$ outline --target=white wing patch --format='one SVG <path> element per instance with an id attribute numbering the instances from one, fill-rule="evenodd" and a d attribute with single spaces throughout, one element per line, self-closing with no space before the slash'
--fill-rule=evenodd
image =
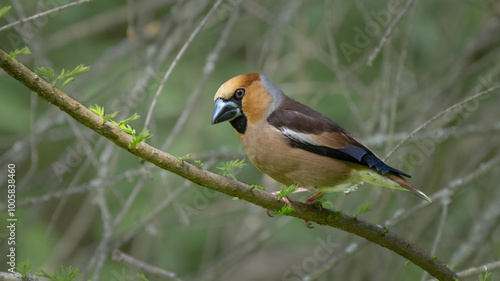
<path id="1" fill-rule="evenodd" d="M 281 133 L 289 138 L 302 143 L 314 145 L 318 145 L 309 134 L 306 134 L 295 131 L 290 129 L 286 127 L 282 127 L 277 130 L 281 132 Z"/>

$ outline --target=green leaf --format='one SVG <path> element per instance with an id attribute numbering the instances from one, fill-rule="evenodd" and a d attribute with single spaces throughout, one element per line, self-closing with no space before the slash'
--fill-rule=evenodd
<path id="1" fill-rule="evenodd" d="M 119 122 L 118 126 L 121 126 L 135 120 L 139 119 L 141 117 L 136 113 L 135 112 L 132 116 L 126 119 Z"/>
<path id="2" fill-rule="evenodd" d="M 52 68 L 48 67 L 38 67 L 35 69 L 35 73 L 48 81 L 48 82 L 53 83 L 54 74 L 54 70 Z"/>
<path id="3" fill-rule="evenodd" d="M 287 196 L 292 194 L 297 190 L 298 186 L 299 185 L 293 184 L 292 185 L 287 187 L 288 186 L 282 186 L 280 191 L 277 195 L 278 199 L 282 199 L 283 197 L 287 197 Z"/>
<path id="4" fill-rule="evenodd" d="M 455 269 L 456 265 L 454 265 L 446 264 L 447 267 L 451 270 L 455 271 Z"/>
<path id="5" fill-rule="evenodd" d="M 125 132 L 134 137 L 136 137 L 136 130 L 132 128 L 129 124 L 125 124 L 120 126 L 119 126 L 121 130 Z M 115 125 L 119 125 L 115 122 L 114 123 Z"/>
<path id="6" fill-rule="evenodd" d="M 72 76 L 82 74 L 90 70 L 90 66 L 85 66 L 82 64 L 80 64 L 73 70 L 66 75 L 68 76 Z"/>
<path id="7" fill-rule="evenodd" d="M 480 274 L 478 278 L 479 278 L 479 281 L 490 281 L 490 279 L 492 276 L 491 272 L 485 272 L 485 274 L 484 279 L 482 273 Z"/>
<path id="8" fill-rule="evenodd" d="M 61 85 L 60 89 L 63 89 L 64 87 L 65 86 L 71 82 L 74 81 L 75 78 L 73 77 L 69 77 L 71 78 L 66 79 L 64 83 Z"/>
<path id="9" fill-rule="evenodd" d="M 134 137 L 136 137 L 136 130 L 134 129 L 128 124 L 127 123 L 140 118 L 140 116 L 139 115 L 135 113 L 130 117 L 126 119 L 119 122 L 119 123 L 113 120 L 110 119 L 113 118 L 120 112 L 116 111 L 116 112 L 109 114 L 107 114 L 103 116 L 104 122 L 108 121 L 117 126 L 120 127 L 121 130 Z M 151 137 L 151 135 L 147 136 L 148 135 L 142 135 L 143 139 L 141 140 L 137 140 L 139 144 L 139 142 L 150 137 Z M 101 112 L 102 113 L 104 113 L 103 108 Z"/>
<path id="10" fill-rule="evenodd" d="M 199 166 L 197 167 L 202 168 L 204 164 L 201 160 L 195 160 L 194 162 L 196 166 Z"/>
<path id="11" fill-rule="evenodd" d="M 334 206 L 332 202 L 323 197 L 321 197 L 316 199 L 316 202 L 320 204 L 321 207 L 327 209 L 334 210 Z"/>
<path id="12" fill-rule="evenodd" d="M 101 117 L 104 117 L 104 108 L 99 106 L 100 105 L 95 104 L 94 106 L 90 106 L 89 109 L 93 112 Z"/>
<path id="13" fill-rule="evenodd" d="M 99 105 L 95 104 L 95 106 L 90 106 L 89 108 L 90 110 L 98 115 L 103 118 L 103 124 L 107 122 L 105 121 L 109 121 L 115 125 L 117 125 L 117 123 L 111 120 L 110 119 L 115 117 L 118 113 L 118 111 L 114 112 L 110 114 L 105 114 L 105 112 L 104 107 L 100 107 Z"/>
<path id="14" fill-rule="evenodd" d="M 10 6 L 6 6 L 0 9 L 0 18 L 4 16 L 9 12 L 12 7 L 9 5 Z"/>
<path id="15" fill-rule="evenodd" d="M 259 185 L 251 185 L 250 187 L 251 191 L 253 189 L 261 189 L 259 190 L 265 191 L 265 188 Z"/>
<path id="16" fill-rule="evenodd" d="M 82 74 L 90 70 L 90 66 L 85 66 L 82 64 L 81 64 L 71 71 L 67 72 L 66 73 L 65 69 L 62 70 L 60 75 L 54 80 L 53 84 L 55 84 L 60 81 L 63 80 L 64 80 L 76 75 Z"/>
<path id="17" fill-rule="evenodd" d="M 26 262 L 21 262 L 16 265 L 16 270 L 21 274 L 23 279 L 25 279 L 30 272 L 32 267 L 32 266 L 29 259 L 28 258 Z"/>
<path id="18" fill-rule="evenodd" d="M 139 280 L 144 281 L 150 281 L 143 275 L 145 274 L 137 274 L 136 276 Z"/>
<path id="19" fill-rule="evenodd" d="M 284 205 L 280 210 L 276 211 L 276 214 L 281 215 L 287 215 L 291 213 L 295 210 L 294 208 L 290 206 Z"/>
<path id="20" fill-rule="evenodd" d="M 389 232 L 389 228 L 387 225 L 386 229 L 381 233 L 385 234 Z"/>
<path id="21" fill-rule="evenodd" d="M 20 50 L 16 49 L 16 50 L 10 52 L 6 59 L 7 60 L 9 60 L 18 56 L 19 55 L 27 55 L 32 54 L 27 46 Z M 1 14 L 1 9 L 0 12 Z"/>
<path id="22" fill-rule="evenodd" d="M 335 212 L 335 220 L 338 221 L 342 213 L 342 211 L 339 211 Z"/>
<path id="23" fill-rule="evenodd" d="M 236 180 L 235 176 L 231 173 L 232 170 L 236 168 L 242 169 L 245 165 L 246 167 L 245 159 L 240 159 L 242 160 L 232 160 L 228 162 L 225 162 L 221 163 L 221 166 L 215 167 L 223 172 L 223 176 Z"/>
<path id="24" fill-rule="evenodd" d="M 39 269 L 36 273 L 37 276 L 44 277 L 50 279 L 54 281 L 71 281 L 78 276 L 79 272 L 78 268 L 74 268 L 70 266 L 66 268 L 64 268 L 61 264 L 61 270 L 55 273 L 51 272 L 53 273 L 50 274 L 41 269 Z"/>
<path id="25" fill-rule="evenodd" d="M 182 163 L 187 160 L 191 158 L 191 153 L 189 153 L 185 155 L 180 157 L 177 157 Z"/>
<path id="26" fill-rule="evenodd" d="M 61 74 L 54 80 L 53 84 L 55 84 L 59 81 L 66 78 L 65 73 L 65 69 L 62 69 Z"/>
<path id="27" fill-rule="evenodd" d="M 103 124 L 107 122 L 106 121 L 110 120 L 110 119 L 115 117 L 115 116 L 120 112 L 116 111 L 110 114 L 105 114 L 103 117 Z"/>
<path id="28" fill-rule="evenodd" d="M 364 202 L 363 204 L 358 211 L 358 212 L 355 216 L 356 219 L 360 214 L 368 213 L 367 212 L 371 211 L 371 209 L 372 203 L 370 202 Z"/>
<path id="29" fill-rule="evenodd" d="M 149 130 L 143 130 L 138 136 L 133 138 L 133 140 L 130 145 L 130 148 L 133 148 L 141 142 L 146 140 L 153 136 L 149 133 Z M 126 126 L 130 127 L 128 124 Z M 134 131 L 135 133 L 135 130 Z"/>

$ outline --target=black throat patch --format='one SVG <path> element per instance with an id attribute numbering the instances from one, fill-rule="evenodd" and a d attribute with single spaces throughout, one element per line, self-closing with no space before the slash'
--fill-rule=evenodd
<path id="1" fill-rule="evenodd" d="M 243 134 L 246 132 L 247 124 L 247 118 L 244 114 L 230 121 L 230 123 L 233 127 L 238 133 Z"/>

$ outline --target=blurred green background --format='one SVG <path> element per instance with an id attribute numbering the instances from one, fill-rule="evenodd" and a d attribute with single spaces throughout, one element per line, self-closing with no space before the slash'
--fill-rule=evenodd
<path id="1" fill-rule="evenodd" d="M 57 270 L 61 264 L 80 268 L 79 280 L 136 280 L 136 273 L 144 273 L 151 281 L 164 279 L 111 257 L 115 249 L 154 266 L 176 273 L 181 280 L 342 280 L 427 280 L 422 270 L 396 254 L 353 235 L 327 227 L 306 228 L 300 220 L 281 216 L 268 217 L 262 208 L 218 194 L 145 163 L 80 124 L 34 94 L 0 70 L 0 180 L 5 187 L 7 164 L 16 163 L 17 195 L 17 261 L 30 259 L 35 269 Z M 371 67 L 367 63 L 389 26 L 404 9 L 408 1 L 231 1 L 222 1 L 176 63 L 158 99 L 149 128 L 153 137 L 146 142 L 177 157 L 191 153 L 191 161 L 202 160 L 206 169 L 219 173 L 219 163 L 246 157 L 230 124 L 210 125 L 214 94 L 221 84 L 235 75 L 252 72 L 263 73 L 288 95 L 331 117 L 383 157 L 412 131 L 452 105 L 500 83 L 500 2 L 493 0 L 470 1 L 413 1 L 387 38 Z M 425 193 L 439 199 L 423 207 L 419 198 L 408 193 L 364 185 L 355 193 L 326 195 L 336 209 L 354 215 L 364 202 L 372 202 L 372 211 L 359 217 L 379 225 L 405 213 L 391 229 L 459 271 L 500 260 L 500 189 L 499 184 L 500 102 L 497 91 L 449 112 L 428 125 L 387 158 L 388 163 L 412 175 L 411 182 Z M 92 68 L 63 89 L 66 93 L 87 106 L 97 104 L 105 107 L 107 113 L 118 111 L 117 121 L 138 113 L 142 118 L 130 124 L 141 132 L 149 107 L 162 79 L 186 41 L 214 5 L 215 1 L 127 1 L 109 0 L 84 3 L 0 31 L 0 48 L 8 52 L 28 45 L 33 55 L 18 57 L 27 67 L 50 66 L 58 73 L 84 63 Z M 1 4 L 14 6 L 0 21 L 0 26 L 69 3 L 65 1 L 2 0 Z M 235 173 L 238 180 L 276 190 L 281 185 L 262 175 L 247 159 L 248 165 Z M 6 227 L 0 228 L 0 271 L 6 271 Z M 2 226 L 7 219 L 5 199 L 0 202 Z M 500 279 L 500 270 L 493 270 L 494 281 Z M 291 196 L 295 200 L 303 200 L 307 194 Z M 477 274 L 463 279 L 478 280 Z"/>

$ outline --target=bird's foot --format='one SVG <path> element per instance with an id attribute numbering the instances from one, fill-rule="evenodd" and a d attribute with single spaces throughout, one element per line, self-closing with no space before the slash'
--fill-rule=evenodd
<path id="1" fill-rule="evenodd" d="M 282 197 L 282 199 L 287 206 L 289 207 L 293 206 L 292 205 L 288 197 L 284 196 L 286 197 Z"/>
<path id="2" fill-rule="evenodd" d="M 321 207 L 321 203 L 316 200 L 325 194 L 322 192 L 317 192 L 305 200 L 304 203 L 310 205 L 314 205 L 320 207 Z"/>
<path id="3" fill-rule="evenodd" d="M 321 197 L 324 193 L 322 192 L 317 192 L 305 200 L 303 203 L 310 205 L 313 205 L 319 208 L 319 212 L 321 210 L 322 206 L 321 202 L 318 202 L 317 199 Z M 310 222 L 306 220 L 303 220 L 303 222 L 307 228 L 313 228 Z"/>
<path id="4" fill-rule="evenodd" d="M 287 196 L 281 198 L 282 201 L 283 199 L 283 201 L 286 205 L 290 207 L 292 206 L 290 201 Z M 274 217 L 270 214 L 270 210 L 268 209 L 266 209 L 266 212 L 269 217 Z M 279 192 L 271 192 L 271 194 L 275 195 L 276 197 L 278 193 L 279 195 Z M 277 196 L 278 200 L 281 200 L 278 198 Z"/>

